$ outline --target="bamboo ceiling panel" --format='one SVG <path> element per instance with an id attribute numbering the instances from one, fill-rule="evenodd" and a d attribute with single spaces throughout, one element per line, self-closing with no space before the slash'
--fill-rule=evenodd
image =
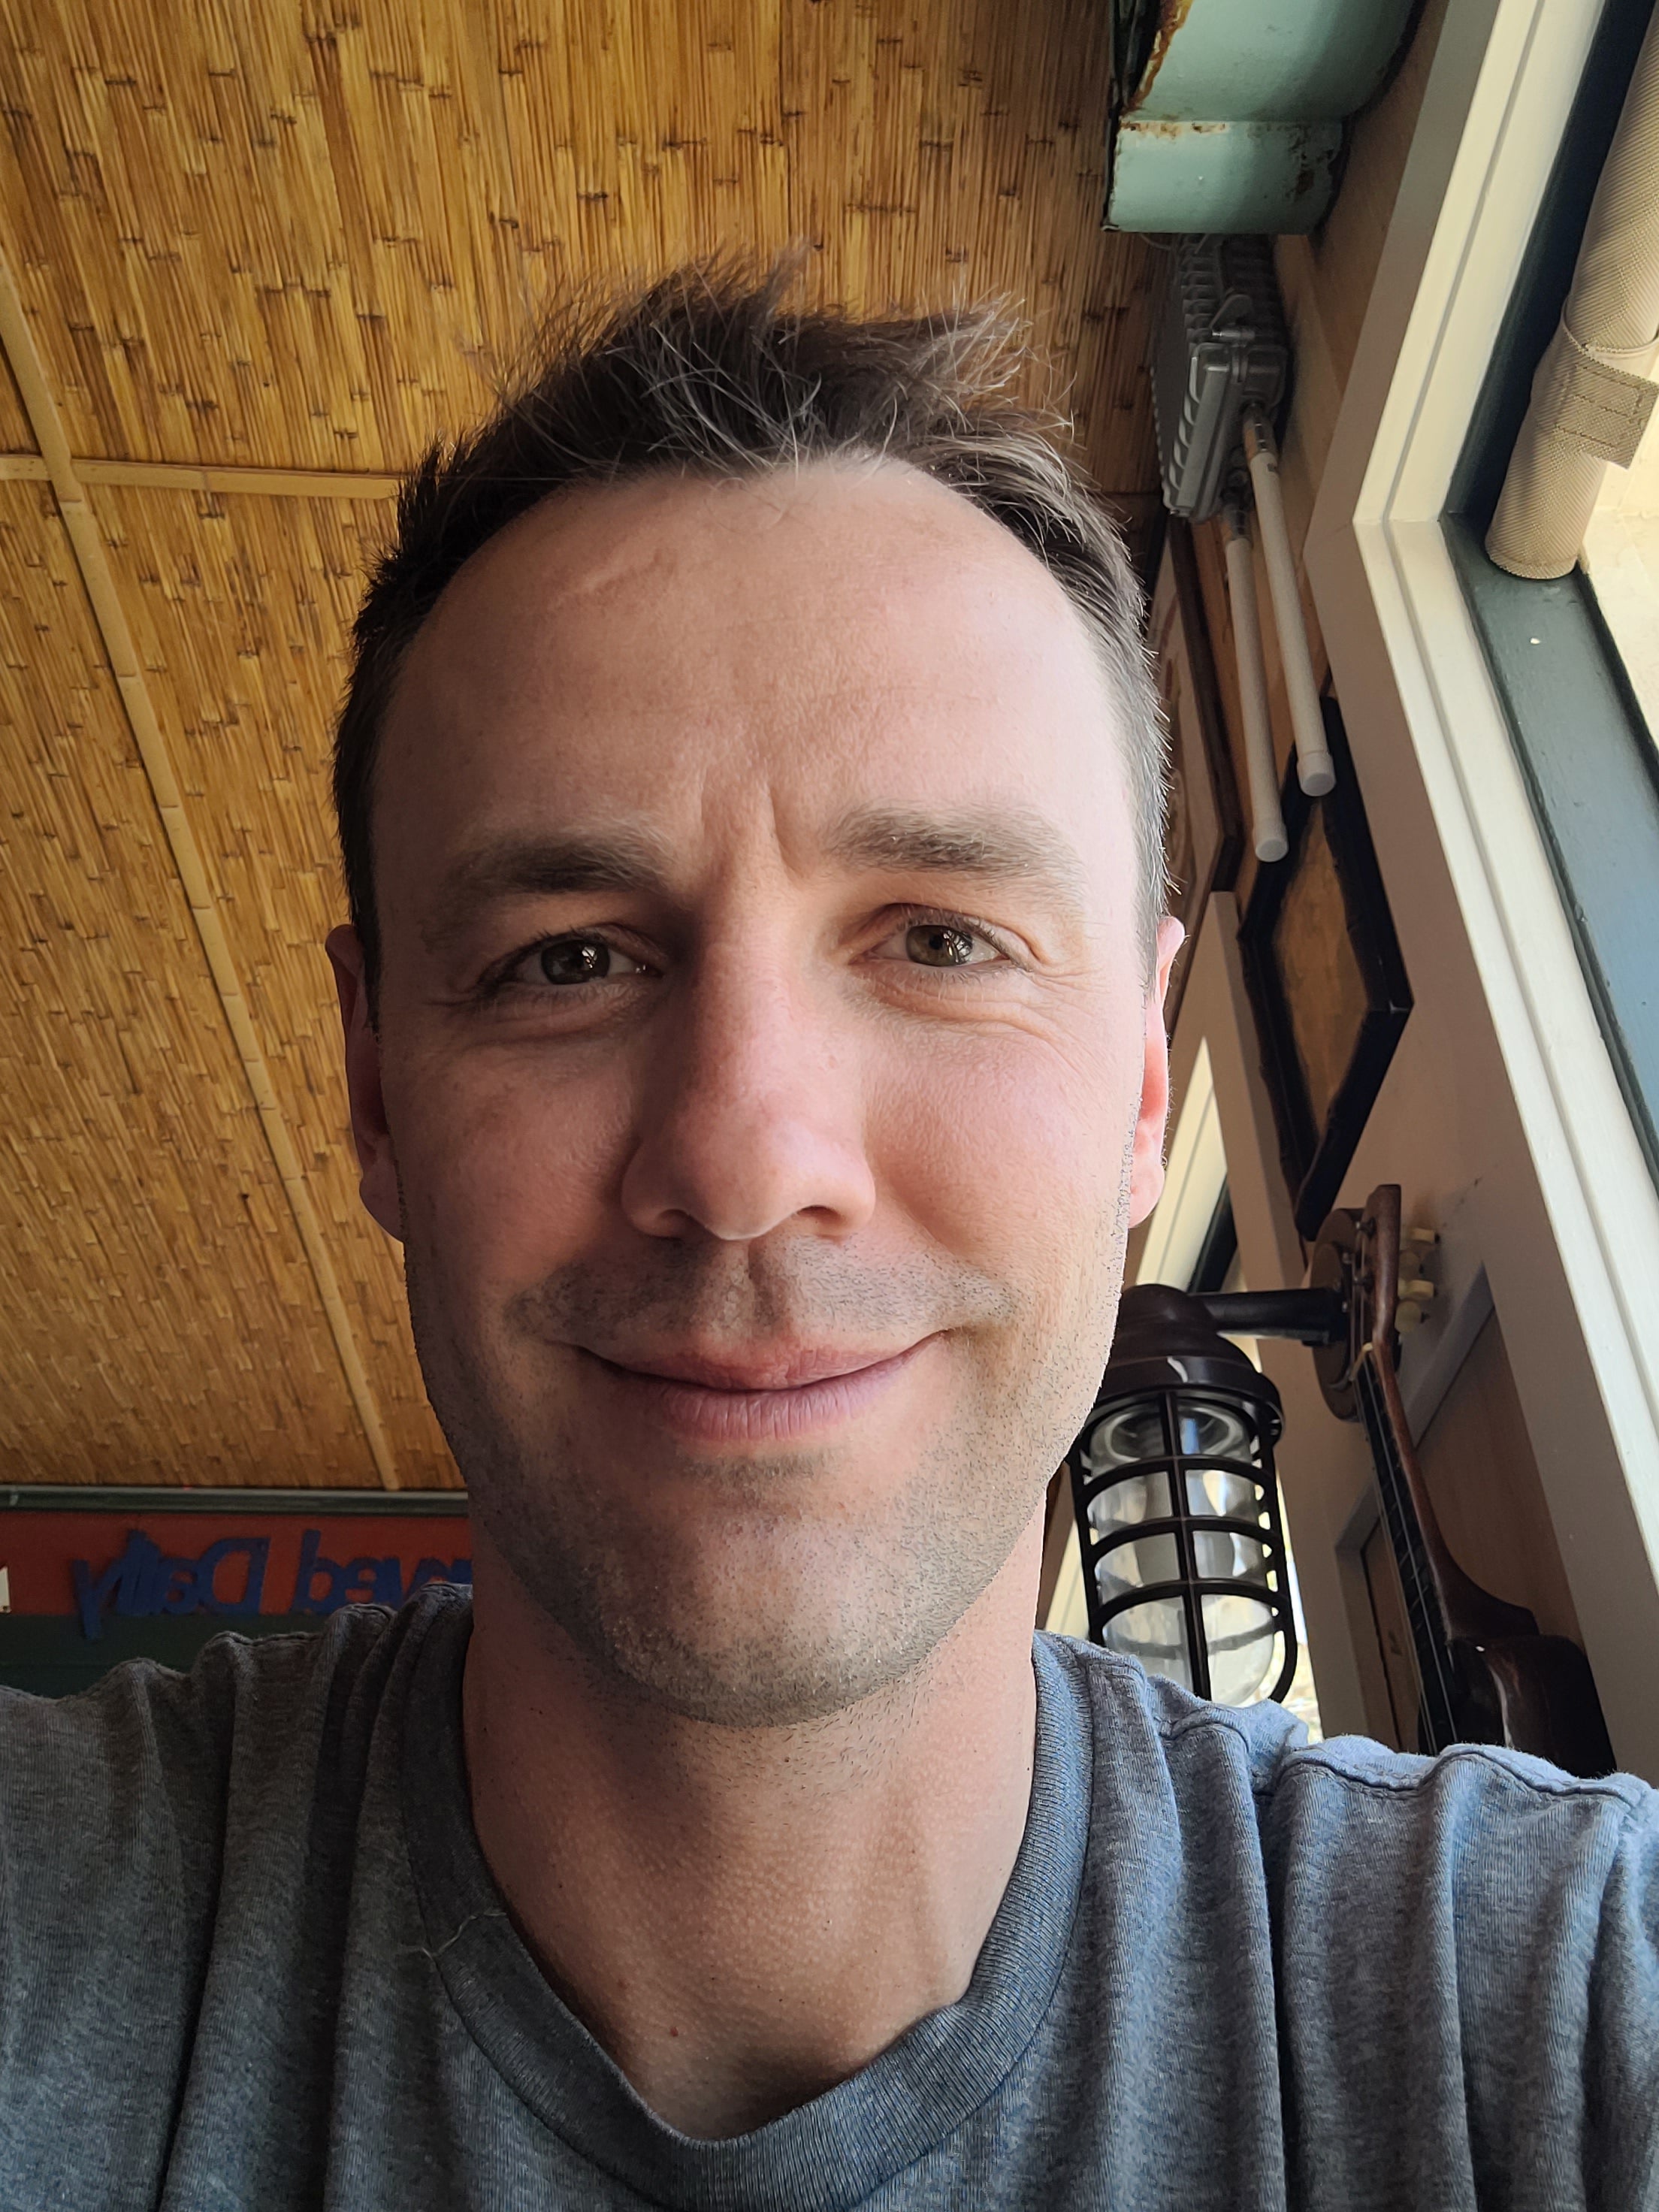
<path id="1" fill-rule="evenodd" d="M 457 1479 L 421 1382 L 407 1317 L 398 1251 L 361 1206 L 342 1070 L 338 1020 L 323 937 L 345 915 L 327 786 L 332 723 L 344 678 L 343 645 L 369 551 L 388 526 L 388 504 L 103 489 L 90 493 L 264 1054 L 330 1245 L 350 1320 L 404 1487 L 434 1486 Z"/>
<path id="2" fill-rule="evenodd" d="M 1144 241 L 1101 232 L 1109 9 L 1097 0 L 0 0 L 0 90 L 9 117 L 0 180 L 18 280 L 76 453 L 105 458 L 362 470 L 404 468 L 429 441 L 476 417 L 547 299 L 575 279 L 655 272 L 691 253 L 811 241 L 814 290 L 862 307 L 930 307 L 955 298 L 1005 292 L 1030 313 L 1072 392 L 1097 480 L 1145 518 L 1157 477 L 1142 377 L 1149 252 Z"/>
<path id="3" fill-rule="evenodd" d="M 1117 501 L 1144 564 L 1157 521 L 1156 467 L 1144 380 L 1150 250 L 1101 232 L 1109 9 L 1097 0 L 0 0 L 0 234 L 45 374 L 26 384 L 43 427 L 55 413 L 101 532 L 121 610 L 99 596 L 103 556 L 84 544 L 101 640 L 46 486 L 3 479 L 3 919 L 15 985 L 3 1029 L 6 1124 L 0 1146 L 0 1479 L 364 1484 L 377 1475 L 420 1487 L 456 1480 L 419 1383 L 396 1253 L 358 1204 L 323 933 L 342 911 L 325 780 L 346 624 L 389 510 L 343 480 L 314 490 L 292 471 L 384 477 L 484 412 L 549 301 L 576 283 L 651 276 L 694 254 L 808 244 L 810 291 L 863 309 L 912 311 L 998 295 L 1030 316 L 1054 374 L 1034 396 L 1069 405 L 1095 477 Z M 170 849 L 106 665 L 125 619 L 143 675 L 134 709 L 153 771 L 181 784 L 185 825 Z M 111 484 L 97 463 L 286 471 L 282 484 L 199 491 Z M 0 453 L 33 454 L 39 441 L 9 375 L 0 371 Z M 199 854 L 208 881 L 217 986 L 179 889 Z"/>
<path id="4" fill-rule="evenodd" d="M 0 1478 L 12 1481 L 373 1484 L 375 1475 L 287 1203 L 270 1164 L 51 497 L 41 487 L 0 483 L 0 924 L 9 981 L 0 1030 Z"/>

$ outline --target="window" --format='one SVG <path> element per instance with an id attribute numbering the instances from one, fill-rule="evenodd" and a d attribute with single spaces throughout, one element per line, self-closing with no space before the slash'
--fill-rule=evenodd
<path id="1" fill-rule="evenodd" d="M 1482 544 L 1528 401 L 1534 371 L 1561 313 L 1598 179 L 1652 10 L 1649 0 L 1607 0 L 1521 263 L 1447 501 L 1448 544 L 1496 683 L 1596 1011 L 1650 1172 L 1659 1181 L 1659 994 L 1654 981 L 1659 931 L 1659 763 L 1651 732 L 1659 726 L 1659 437 L 1650 427 L 1634 470 L 1609 469 L 1580 568 L 1553 583 L 1510 577 L 1487 560 Z"/>
<path id="2" fill-rule="evenodd" d="M 1502 1064 L 1506 1131 L 1486 1170 L 1504 1196 L 1484 1251 L 1615 1746 L 1625 1765 L 1659 1776 L 1659 1711 L 1648 1691 L 1659 1634 L 1659 1008 L 1651 948 L 1659 939 L 1659 788 L 1647 726 L 1584 572 L 1540 586 L 1503 575 L 1480 545 L 1531 380 L 1565 293 L 1600 162 L 1578 134 L 1612 135 L 1632 52 L 1651 9 L 1630 0 L 1471 0 L 1448 9 L 1308 537 L 1306 567 L 1352 732 L 1393 785 L 1395 830 L 1407 824 L 1452 959 L 1469 963 Z"/>

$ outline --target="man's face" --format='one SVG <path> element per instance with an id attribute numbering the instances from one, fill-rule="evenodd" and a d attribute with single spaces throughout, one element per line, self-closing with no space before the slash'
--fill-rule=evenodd
<path id="1" fill-rule="evenodd" d="M 365 1203 L 405 1247 L 414 1328 L 427 1383 L 489 1541 L 546 1616 L 593 1662 L 682 1712 L 746 1725 L 839 1710 L 913 1669 L 1004 1567 L 1089 1405 L 1111 1334 L 1127 1229 L 1156 1199 L 1164 1098 L 1162 1026 L 1136 944 L 1137 879 L 1116 713 L 1081 624 L 1048 574 L 1000 526 L 912 470 L 872 464 L 735 483 L 656 479 L 550 501 L 485 546 L 453 583 L 413 647 L 386 727 L 374 807 L 383 964 L 378 1037 L 366 1021 L 351 933 L 336 933 Z"/>

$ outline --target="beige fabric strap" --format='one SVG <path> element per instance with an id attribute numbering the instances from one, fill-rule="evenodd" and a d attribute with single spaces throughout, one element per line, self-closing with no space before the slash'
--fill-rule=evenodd
<path id="1" fill-rule="evenodd" d="M 1559 326 L 1542 361 L 1534 386 L 1534 401 L 1549 421 L 1554 434 L 1606 464 L 1630 467 L 1659 394 L 1659 386 L 1636 370 L 1620 365 L 1582 346 L 1564 323 Z"/>
<path id="2" fill-rule="evenodd" d="M 1516 575 L 1538 579 L 1565 575 L 1577 559 L 1607 465 L 1630 466 L 1659 393 L 1649 375 L 1659 350 L 1659 13 L 1644 40 L 1589 219 L 1561 323 L 1540 362 L 1486 547 L 1495 562 Z"/>

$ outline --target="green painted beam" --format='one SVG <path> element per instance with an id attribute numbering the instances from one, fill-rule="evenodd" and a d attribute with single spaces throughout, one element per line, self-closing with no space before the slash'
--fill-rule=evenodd
<path id="1" fill-rule="evenodd" d="M 1413 0 L 1118 0 L 1117 64 L 1135 72 L 1133 83 L 1119 82 L 1111 142 L 1106 224 L 1120 230 L 1169 234 L 1228 232 L 1274 234 L 1307 232 L 1325 216 L 1335 195 L 1344 119 L 1376 94 L 1389 76 L 1410 27 Z"/>
<path id="2" fill-rule="evenodd" d="M 1124 118 L 1115 134 L 1106 222 L 1113 229 L 1165 234 L 1215 233 L 1277 234 L 1310 231 L 1320 222 L 1332 203 L 1342 137 L 1341 123 L 1169 122 Z"/>
<path id="3" fill-rule="evenodd" d="M 1412 0 L 1191 0 L 1166 38 L 1155 41 L 1139 83 L 1124 100 L 1125 111 L 1146 118 L 1190 121 L 1219 117 L 1236 121 L 1332 121 L 1345 118 L 1374 97 L 1384 82 L 1409 24 Z M 1178 9 L 1178 0 L 1165 0 L 1165 20 Z"/>

